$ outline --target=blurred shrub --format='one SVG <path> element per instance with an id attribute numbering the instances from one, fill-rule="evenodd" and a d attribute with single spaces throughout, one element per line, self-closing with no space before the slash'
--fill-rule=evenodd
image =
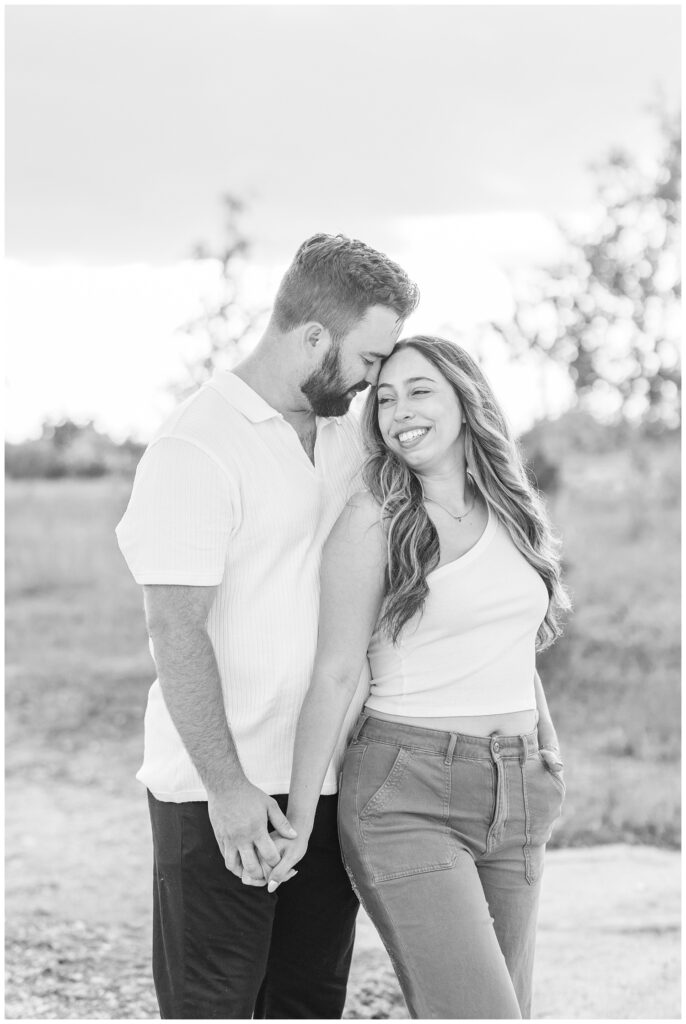
<path id="1" fill-rule="evenodd" d="M 529 473 L 538 489 L 547 494 L 553 494 L 561 487 L 561 467 L 571 454 L 597 455 L 622 450 L 631 450 L 633 439 L 639 447 L 643 432 L 624 421 L 609 425 L 600 422 L 585 410 L 576 408 L 567 412 L 555 420 L 547 419 L 539 421 L 518 439 Z"/>
<path id="2" fill-rule="evenodd" d="M 42 440 L 5 445 L 5 475 L 15 479 L 30 478 L 57 478 L 65 475 L 65 468 L 57 458 L 53 449 Z"/>
<path id="3" fill-rule="evenodd" d="M 59 479 L 64 477 L 83 478 L 97 478 L 110 474 L 129 476 L 133 474 L 145 447 L 129 439 L 119 445 L 107 435 L 96 430 L 92 422 L 77 424 L 69 419 L 57 423 L 45 422 L 40 438 L 16 444 L 5 444 L 5 476 L 14 479 L 29 479 L 34 478 Z"/>
<path id="4" fill-rule="evenodd" d="M 528 456 L 539 450 L 555 464 L 569 452 L 591 454 L 607 453 L 631 446 L 632 438 L 642 436 L 642 431 L 624 422 L 609 424 L 601 423 L 587 411 L 576 407 L 555 419 L 545 419 L 538 422 L 518 439 Z"/>
<path id="5" fill-rule="evenodd" d="M 529 446 L 526 452 L 526 468 L 531 481 L 538 490 L 546 494 L 553 494 L 557 491 L 560 482 L 559 467 L 557 463 L 553 461 L 539 444 L 534 443 Z"/>

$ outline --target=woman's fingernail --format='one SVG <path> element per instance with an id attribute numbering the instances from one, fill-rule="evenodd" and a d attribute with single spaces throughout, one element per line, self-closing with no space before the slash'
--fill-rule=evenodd
<path id="1" fill-rule="evenodd" d="M 267 888 L 269 893 L 273 893 L 277 888 L 278 887 L 278 883 L 274 881 L 269 881 Z"/>

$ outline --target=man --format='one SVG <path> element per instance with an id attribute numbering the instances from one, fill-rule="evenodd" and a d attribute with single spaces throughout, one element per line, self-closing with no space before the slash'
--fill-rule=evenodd
<path id="1" fill-rule="evenodd" d="M 416 287 L 396 264 L 361 242 L 320 234 L 301 245 L 279 288 L 270 322 L 256 349 L 232 373 L 220 373 L 182 404 L 153 439 L 139 465 L 129 506 L 117 530 L 119 544 L 136 581 L 143 585 L 146 615 L 158 677 L 150 691 L 145 721 L 145 756 L 138 778 L 148 787 L 155 859 L 153 971 L 162 1018 L 336 1018 L 342 1016 L 358 906 L 341 863 L 336 828 L 336 757 L 329 767 L 307 856 L 299 864 L 296 878 L 276 893 L 254 883 L 280 861 L 269 829 L 288 837 L 294 834 L 285 817 L 296 721 L 309 681 L 316 648 L 320 557 L 323 544 L 355 483 L 363 455 L 355 421 L 347 413 L 354 395 L 376 381 L 381 359 L 391 352 L 404 321 L 419 301 Z"/>

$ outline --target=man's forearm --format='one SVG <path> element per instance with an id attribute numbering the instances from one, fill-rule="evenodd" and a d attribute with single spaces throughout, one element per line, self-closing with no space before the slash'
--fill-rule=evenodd
<path id="1" fill-rule="evenodd" d="M 198 629 L 179 637 L 164 633 L 152 638 L 159 680 L 163 696 L 173 722 L 208 792 L 223 793 L 245 778 L 227 720 L 218 668 L 213 647 L 206 630 Z"/>

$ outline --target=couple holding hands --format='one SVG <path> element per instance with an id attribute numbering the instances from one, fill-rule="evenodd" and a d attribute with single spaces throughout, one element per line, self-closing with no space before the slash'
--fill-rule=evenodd
<path id="1" fill-rule="evenodd" d="M 398 265 L 360 241 L 320 234 L 303 243 L 280 284 L 270 322 L 254 351 L 231 372 L 220 372 L 177 408 L 151 442 L 138 468 L 131 498 L 116 535 L 135 581 L 142 585 L 156 678 L 145 715 L 145 755 L 138 777 L 148 789 L 154 848 L 153 974 L 162 1018 L 341 1018 L 359 904 L 363 904 L 387 948 L 412 1018 L 529 1018 L 537 912 L 545 846 L 564 799 L 562 763 L 534 656 L 559 636 L 561 614 L 568 608 L 553 532 L 490 386 L 475 361 L 458 345 L 430 336 L 399 337 L 405 320 L 418 304 L 418 289 Z M 348 411 L 354 395 L 369 389 L 360 417 Z"/>

